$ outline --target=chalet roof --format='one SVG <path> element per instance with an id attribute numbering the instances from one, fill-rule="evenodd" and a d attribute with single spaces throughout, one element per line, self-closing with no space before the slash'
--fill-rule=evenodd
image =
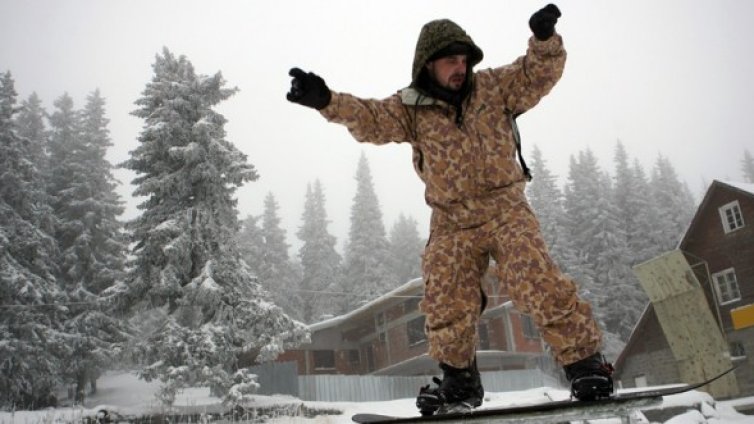
<path id="1" fill-rule="evenodd" d="M 365 313 L 372 313 L 373 310 L 388 302 L 392 301 L 396 298 L 416 297 L 410 294 L 423 287 L 423 278 L 416 278 L 393 290 L 367 303 L 352 311 L 342 315 L 331 318 L 309 325 L 310 332 L 317 331 L 336 326 L 352 318 Z"/>
<path id="2" fill-rule="evenodd" d="M 727 181 L 722 181 L 721 183 L 735 188 L 741 191 L 747 192 L 749 194 L 754 195 L 754 183 L 747 183 Z"/>
<path id="3" fill-rule="evenodd" d="M 754 197 L 754 184 L 728 181 L 724 181 L 714 180 L 707 190 L 703 199 L 697 209 L 694 216 L 679 243 L 678 248 L 682 250 L 683 247 L 686 243 L 688 237 L 694 230 L 699 220 L 702 213 L 707 207 L 713 193 L 717 190 L 722 188 L 737 191 L 748 196 Z"/>

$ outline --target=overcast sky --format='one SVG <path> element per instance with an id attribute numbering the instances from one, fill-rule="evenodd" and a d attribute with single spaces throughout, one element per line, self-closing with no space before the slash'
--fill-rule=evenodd
<path id="1" fill-rule="evenodd" d="M 486 53 L 481 68 L 505 65 L 524 53 L 530 33 L 527 22 L 532 13 L 547 4 L 543 1 L 339 0 L 217 1 L 201 0 L 0 0 L 0 72 L 11 71 L 21 100 L 36 91 L 50 112 L 53 101 L 67 91 L 80 109 L 89 93 L 98 88 L 105 99 L 113 144 L 108 157 L 114 163 L 122 162 L 135 147 L 143 122 L 129 114 L 153 74 L 151 66 L 164 45 L 175 55 L 186 55 L 198 73 L 208 75 L 221 71 L 229 86 L 241 90 L 217 108 L 228 120 L 226 138 L 244 152 L 262 177 L 238 190 L 240 216 L 262 214 L 264 196 L 271 191 L 278 201 L 289 244 L 296 247 L 306 185 L 319 177 L 325 190 L 331 232 L 338 238 L 339 249 L 347 237 L 358 158 L 363 151 L 369 160 L 387 231 L 401 212 L 418 219 L 422 236 L 426 236 L 429 212 L 423 201 L 423 187 L 412 170 L 409 145 L 368 146 L 355 142 L 344 128 L 326 122 L 318 113 L 284 100 L 290 83 L 287 70 L 294 65 L 320 74 L 332 89 L 366 97 L 385 98 L 409 83 L 414 49 L 421 25 L 432 19 L 449 18 L 460 24 Z M 540 104 L 519 119 L 526 154 L 536 144 L 544 154 L 552 172 L 565 179 L 570 156 L 590 147 L 610 172 L 616 141 L 621 139 L 632 158 L 637 158 L 649 173 L 658 155 L 668 156 L 697 198 L 712 179 L 741 180 L 740 159 L 745 148 L 754 153 L 754 119 L 750 116 L 754 99 L 754 37 L 750 31 L 754 1 L 733 0 L 685 1 L 578 1 L 556 2 L 563 14 L 557 26 L 569 55 L 562 80 Z M 132 194 L 134 174 L 120 169 L 115 174 L 123 184 L 119 192 L 127 202 L 126 219 L 138 214 Z"/>

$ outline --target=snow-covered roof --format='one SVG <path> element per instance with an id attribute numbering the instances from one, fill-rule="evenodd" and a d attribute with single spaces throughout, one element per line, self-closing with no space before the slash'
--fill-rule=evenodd
<path id="1" fill-rule="evenodd" d="M 745 191 L 749 193 L 754 194 L 754 183 L 747 183 L 728 181 L 718 181 L 720 182 L 727 185 L 731 186 L 740 190 Z"/>
<path id="2" fill-rule="evenodd" d="M 423 278 L 416 278 L 393 290 L 369 302 L 354 310 L 343 315 L 338 316 L 309 325 L 309 328 L 312 332 L 332 327 L 337 325 L 349 319 L 375 307 L 376 305 L 381 304 L 391 299 L 395 298 L 408 291 L 412 291 L 423 284 Z"/>

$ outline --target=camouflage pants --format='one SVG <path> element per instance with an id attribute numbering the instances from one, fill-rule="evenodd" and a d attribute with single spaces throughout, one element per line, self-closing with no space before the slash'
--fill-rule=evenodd
<path id="1" fill-rule="evenodd" d="M 429 355 L 435 360 L 460 368 L 469 366 L 475 355 L 477 340 L 477 324 L 482 311 L 482 295 L 481 280 L 488 267 L 490 256 L 496 260 L 498 282 L 503 285 L 517 310 L 532 317 L 544 339 L 551 348 L 556 360 L 562 365 L 573 363 L 598 351 L 601 345 L 601 333 L 592 315 L 591 306 L 578 297 L 576 284 L 561 273 L 550 257 L 540 233 L 538 222 L 526 201 L 507 210 L 502 216 L 479 227 L 468 229 L 453 229 L 452 226 L 432 224 L 430 238 L 423 257 L 423 272 L 425 280 L 425 294 L 420 306 L 426 317 L 425 328 L 429 343 Z"/>

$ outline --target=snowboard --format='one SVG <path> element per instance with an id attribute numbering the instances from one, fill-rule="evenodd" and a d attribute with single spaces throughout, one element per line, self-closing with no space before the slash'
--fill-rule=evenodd
<path id="1" fill-rule="evenodd" d="M 354 422 L 362 424 L 403 424 L 441 421 L 452 422 L 497 423 L 512 422 L 520 423 L 529 422 L 546 422 L 547 417 L 555 418 L 555 422 L 563 422 L 582 419 L 595 419 L 613 417 L 628 416 L 633 410 L 661 403 L 664 396 L 682 393 L 697 389 L 710 383 L 733 371 L 735 366 L 720 374 L 704 381 L 698 383 L 666 388 L 646 390 L 615 394 L 611 398 L 589 401 L 567 400 L 556 401 L 520 406 L 514 406 L 501 408 L 479 409 L 463 413 L 455 413 L 425 416 L 403 417 L 365 413 L 352 416 Z"/>

